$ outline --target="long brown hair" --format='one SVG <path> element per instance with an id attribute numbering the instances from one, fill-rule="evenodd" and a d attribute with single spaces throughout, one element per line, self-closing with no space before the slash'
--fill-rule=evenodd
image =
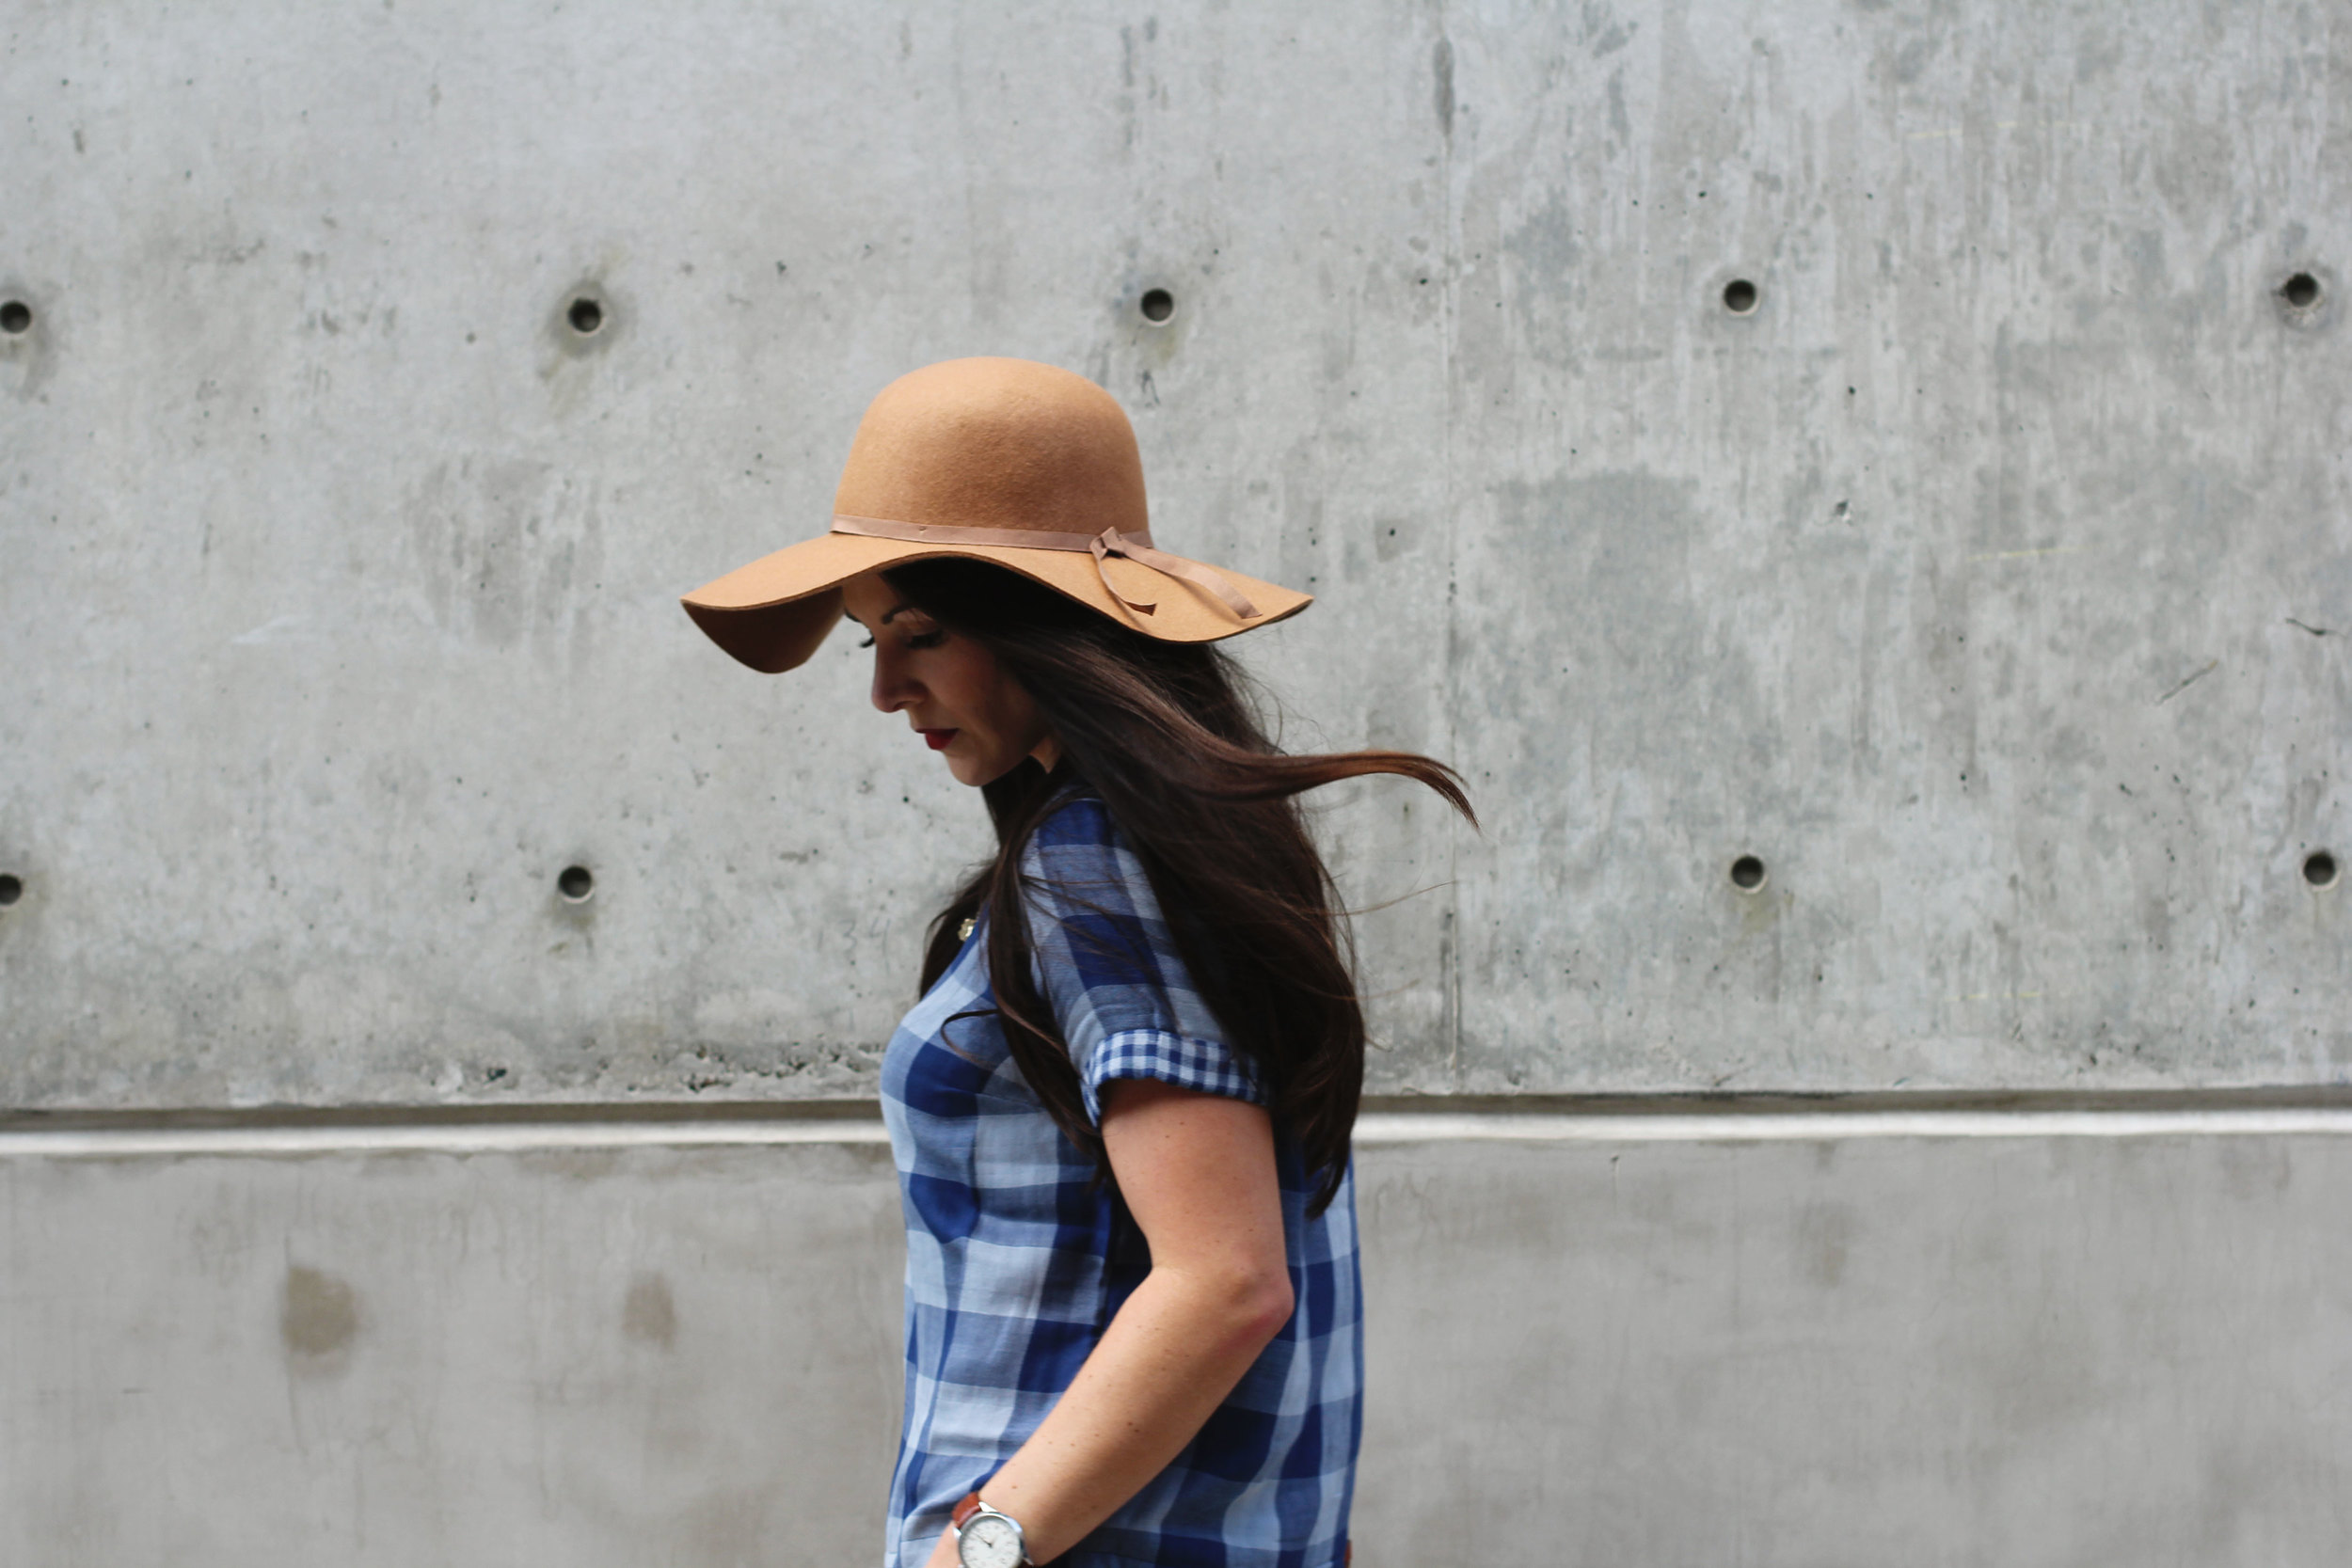
<path id="1" fill-rule="evenodd" d="M 998 838 L 997 854 L 961 887 L 931 925 L 921 981 L 926 991 L 955 958 L 961 923 L 988 907 L 988 968 L 1009 1049 L 1025 1078 L 1061 1130 L 1108 1175 L 1100 1134 L 1089 1122 L 1069 1049 L 1034 982 L 1019 867 L 1037 822 L 1074 780 L 1094 791 L 1139 858 L 1194 986 L 1266 1095 L 1274 1121 L 1297 1140 L 1315 1188 L 1310 1212 L 1321 1212 L 1343 1180 L 1362 1084 L 1365 1034 L 1345 917 L 1295 798 L 1316 785 L 1374 773 L 1394 773 L 1426 784 L 1476 824 L 1457 773 L 1429 757 L 1392 750 L 1289 756 L 1272 743 L 1244 695 L 1246 677 L 1219 648 L 1147 638 L 1013 572 L 967 558 L 932 558 L 884 572 L 896 592 L 952 632 L 974 639 L 1032 698 L 1060 746 L 1061 761 L 1051 776 L 1031 758 L 981 789 Z"/>

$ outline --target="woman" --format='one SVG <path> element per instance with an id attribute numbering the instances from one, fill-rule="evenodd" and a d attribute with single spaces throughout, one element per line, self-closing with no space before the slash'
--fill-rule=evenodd
<path id="1" fill-rule="evenodd" d="M 909 1230 L 907 1401 L 885 1556 L 892 1568 L 1011 1568 L 1014 1563 L 1323 1565 L 1343 1563 L 1360 1410 L 1359 1293 L 1348 1145 L 1362 1075 L 1363 1024 L 1329 884 L 1293 799 L 1312 785 L 1375 771 L 1406 774 L 1470 811 L 1449 768 L 1406 752 L 1285 757 L 1261 733 L 1215 640 L 1294 614 L 1308 596 L 1152 549 L 1136 445 L 1117 403 L 1083 377 L 1028 361 L 976 358 L 916 371 L 878 396 L 852 442 L 830 533 L 762 559 L 687 596 L 688 612 L 729 654 L 764 672 L 798 666 L 845 612 L 874 647 L 873 704 L 899 714 L 988 804 L 999 852 L 959 890 L 932 925 L 918 1003 L 889 1042 L 882 1085 Z"/>

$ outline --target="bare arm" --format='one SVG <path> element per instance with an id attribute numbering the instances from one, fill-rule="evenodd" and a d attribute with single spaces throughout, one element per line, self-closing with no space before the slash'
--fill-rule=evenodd
<path id="1" fill-rule="evenodd" d="M 1270 1120 L 1260 1107 L 1148 1080 L 1125 1080 L 1105 1085 L 1102 1128 L 1107 1157 L 1125 1201 L 1150 1245 L 1152 1265 L 1038 1431 L 982 1489 L 987 1503 L 1021 1521 L 1032 1560 L 1044 1563 L 1067 1551 L 1168 1464 L 1194 1435 L 1291 1315 L 1293 1304 Z M 933 1568 L 957 1562 L 952 1529 L 930 1555 Z"/>

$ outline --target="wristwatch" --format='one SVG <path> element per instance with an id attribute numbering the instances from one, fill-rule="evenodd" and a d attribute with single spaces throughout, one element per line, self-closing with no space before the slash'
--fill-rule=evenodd
<path id="1" fill-rule="evenodd" d="M 986 1505 L 977 1491 L 967 1494 L 955 1507 L 951 1521 L 956 1532 L 958 1555 L 961 1568 L 1023 1568 L 1030 1563 L 1021 1526 L 1013 1518 Z"/>

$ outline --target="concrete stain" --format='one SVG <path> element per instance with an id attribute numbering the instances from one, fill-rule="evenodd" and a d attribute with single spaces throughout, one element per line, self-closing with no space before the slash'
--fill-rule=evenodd
<path id="1" fill-rule="evenodd" d="M 1440 135 L 1450 140 L 1453 134 L 1455 106 L 1454 55 L 1451 40 L 1441 36 L 1433 47 L 1434 109 Z"/>
<path id="2" fill-rule="evenodd" d="M 1844 1277 L 1856 1227 L 1854 1212 L 1842 1204 L 1818 1204 L 1807 1208 L 1800 1217 L 1796 1230 L 1796 1250 L 1802 1276 L 1813 1286 L 1825 1291 L 1836 1288 Z"/>
<path id="3" fill-rule="evenodd" d="M 303 1370 L 328 1370 L 344 1359 L 359 1330 L 359 1297 L 349 1283 L 322 1271 L 302 1265 L 289 1266 L 282 1287 L 279 1324 L 281 1340 L 291 1358 Z"/>
<path id="4" fill-rule="evenodd" d="M 623 1305 L 622 1324 L 624 1335 L 632 1341 L 654 1345 L 667 1351 L 675 1346 L 677 1323 L 673 1295 L 665 1277 L 658 1273 L 648 1272 L 638 1275 L 630 1283 Z"/>

